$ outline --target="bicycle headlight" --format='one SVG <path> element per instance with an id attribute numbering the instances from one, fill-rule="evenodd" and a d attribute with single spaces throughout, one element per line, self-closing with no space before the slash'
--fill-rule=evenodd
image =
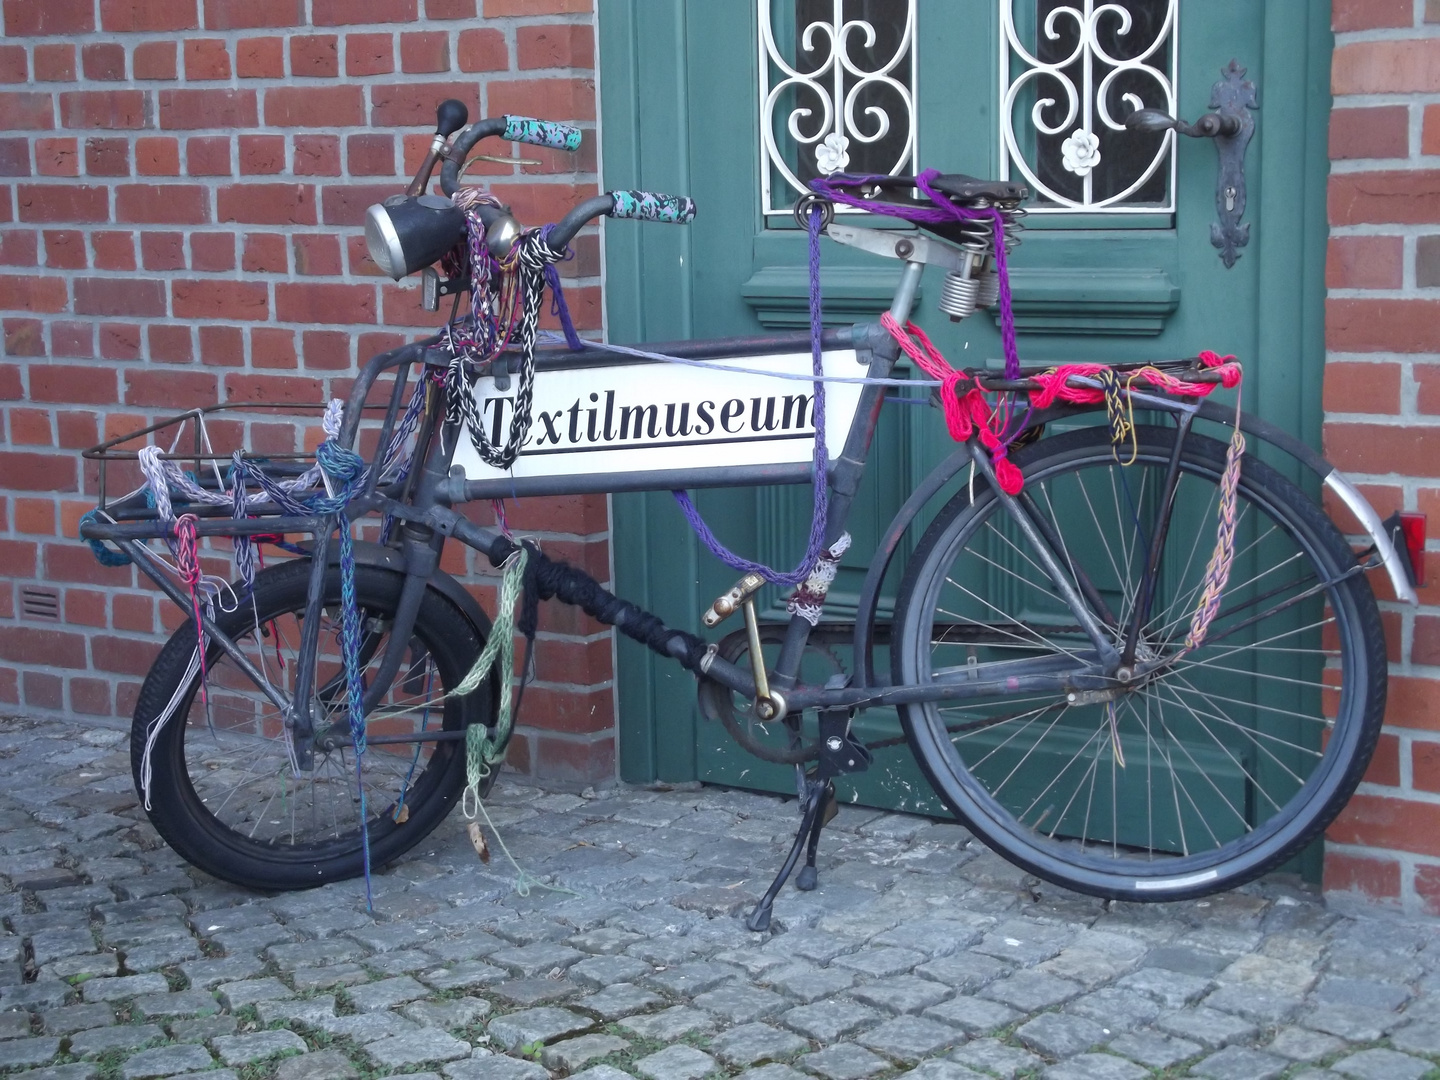
<path id="1" fill-rule="evenodd" d="M 396 194 L 369 208 L 366 215 L 365 234 L 369 255 L 382 271 L 397 281 L 437 261 L 466 235 L 465 215 L 447 198 L 433 195 L 408 196 Z"/>

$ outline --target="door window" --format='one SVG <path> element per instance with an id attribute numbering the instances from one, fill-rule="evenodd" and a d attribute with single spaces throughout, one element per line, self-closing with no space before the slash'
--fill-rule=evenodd
<path id="1" fill-rule="evenodd" d="M 1028 210 L 1041 213 L 1166 213 L 1174 211 L 1175 132 L 1143 133 L 1125 130 L 1123 119 L 1138 108 L 1154 108 L 1176 116 L 1178 0 L 1124 0 L 1108 3 L 1055 0 L 1000 0 L 1002 34 L 1000 46 L 1001 104 L 999 112 L 1001 177 L 1023 178 L 1037 193 Z"/>
<path id="2" fill-rule="evenodd" d="M 914 172 L 916 159 L 916 0 L 758 0 L 762 206 L 771 224 L 784 224 L 776 218 L 789 215 L 798 195 L 808 191 L 808 180 L 838 172 L 893 174 Z"/>

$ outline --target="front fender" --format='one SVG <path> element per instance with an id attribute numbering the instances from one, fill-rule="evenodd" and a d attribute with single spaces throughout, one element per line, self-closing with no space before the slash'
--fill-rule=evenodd
<path id="1" fill-rule="evenodd" d="M 437 569 L 430 578 L 430 584 L 459 607 L 480 633 L 482 639 L 488 640 L 492 622 L 478 602 L 454 577 Z M 405 570 L 403 554 L 397 550 L 372 542 L 356 540 L 352 543 L 357 564 L 388 569 L 403 574 Z M 329 548 L 328 562 L 333 566 L 339 562 L 338 545 L 332 544 Z"/>

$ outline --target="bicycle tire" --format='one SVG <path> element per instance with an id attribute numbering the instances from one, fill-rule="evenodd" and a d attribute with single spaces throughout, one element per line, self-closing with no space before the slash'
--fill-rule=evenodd
<path id="1" fill-rule="evenodd" d="M 1088 895 L 1136 901 L 1179 901 L 1231 888 L 1279 867 L 1326 829 L 1353 793 L 1373 753 L 1383 719 L 1387 671 L 1383 629 L 1373 594 L 1346 540 L 1317 504 L 1278 472 L 1246 453 L 1237 490 L 1242 537 L 1222 608 L 1203 645 L 1136 690 L 1123 691 L 1111 723 L 1109 706 L 1008 699 L 985 706 L 901 706 L 903 728 L 920 765 L 949 809 L 997 853 L 1040 878 Z M 989 488 L 952 497 L 925 532 L 900 585 L 891 672 L 897 685 L 926 681 L 959 646 L 958 626 L 990 645 L 965 644 L 968 655 L 1042 653 L 1046 632 L 1062 652 L 1087 644 L 1047 581 L 1023 593 L 1030 614 L 985 625 L 960 609 L 980 610 L 967 583 L 977 570 L 1017 591 L 985 558 L 1022 580 L 1039 571 L 997 545 L 1008 517 Z M 1141 476 L 1162 475 L 1174 444 L 1174 429 L 1141 426 L 1134 445 L 1138 470 L 1117 465 L 1107 429 L 1090 427 L 1050 438 L 1015 453 L 1030 498 L 1059 535 L 1059 560 L 1081 568 L 1097 587 L 1109 577 L 1121 584 L 1149 545 L 1139 508 L 1148 506 Z M 1201 569 L 1215 540 L 1215 496 L 1225 461 L 1225 444 L 1192 433 L 1183 452 L 1176 511 L 1199 523 L 1194 540 L 1171 533 L 1160 583 L 1175 598 L 1146 624 L 1150 659 L 1169 657 L 1181 643 L 1203 573 Z M 1100 536 L 1101 517 L 1081 478 L 1108 474 L 1115 507 L 1116 535 L 1137 534 L 1122 563 L 1112 547 L 1081 552 L 1091 517 Z M 1066 774 L 1086 751 L 1092 763 L 1082 822 L 1078 800 L 1087 773 Z M 1004 747 L 1029 729 L 1032 744 L 1002 781 L 999 777 L 1027 743 Z M 1254 686 L 1252 701 L 1211 688 L 1236 684 Z M 1146 787 L 1140 790 L 1138 767 L 1128 747 L 1143 746 Z M 1169 769 L 1169 791 L 1154 779 L 1157 755 Z M 1277 795 L 1263 789 L 1260 776 L 1281 777 Z M 1303 625 L 1323 596 L 1320 625 Z M 1109 814 L 1101 777 L 1108 749 Z M 958 709 L 1002 711 L 957 719 Z M 1295 696 L 1297 708 L 1280 708 L 1281 692 Z M 1294 554 L 1271 567 L 1271 552 Z M 1053 735 L 1051 747 L 1036 755 L 1041 740 Z M 1295 728 L 1292 740 L 1273 733 Z M 1249 799 L 1237 805 L 1226 790 Z"/>
<path id="2" fill-rule="evenodd" d="M 131 756 L 136 789 L 145 800 L 142 772 L 152 722 L 179 693 L 180 708 L 154 735 L 147 815 L 163 839 L 190 863 L 223 880 L 262 891 L 302 889 L 359 876 L 364 868 L 355 771 L 349 740 L 344 678 L 338 647 L 340 573 L 334 566 L 326 576 L 322 654 L 317 663 L 317 714 L 334 726 L 331 750 L 316 749 L 312 769 L 291 769 L 278 710 L 217 645 L 207 651 L 208 708 L 199 698 L 200 677 L 189 669 L 197 638 L 189 620 L 166 643 L 142 685 L 132 725 Z M 466 766 L 462 741 L 370 746 L 364 756 L 372 868 L 382 867 L 421 841 L 448 815 L 463 787 Z M 478 626 L 436 588 L 429 587 L 421 601 L 407 662 L 385 702 L 400 710 L 405 693 L 430 701 L 459 683 L 481 651 L 489 628 Z M 272 680 L 293 680 L 293 660 L 283 668 L 264 653 L 297 645 L 310 574 L 308 559 L 268 568 L 256 576 L 252 597 L 218 618 L 218 624 Z M 366 639 L 365 663 L 376 659 L 385 622 L 393 616 L 404 579 L 399 572 L 360 565 L 354 581 Z M 438 711 L 445 731 L 494 720 L 495 680 L 489 679 L 475 692 L 429 710 L 415 706 L 427 728 Z M 384 715 L 384 702 L 369 730 L 415 730 L 415 720 Z"/>

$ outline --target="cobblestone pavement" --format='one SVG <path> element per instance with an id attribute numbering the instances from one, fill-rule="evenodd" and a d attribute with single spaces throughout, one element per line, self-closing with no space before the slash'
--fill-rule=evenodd
<path id="1" fill-rule="evenodd" d="M 848 1080 L 904 1074 L 919 1080 L 1037 1076 L 1059 1080 L 1196 1076 L 1219 1080 L 1440 1077 L 1440 948 L 1433 925 L 1340 916 L 1294 885 L 1274 881 L 1196 903 L 1112 907 L 1029 881 L 952 825 L 846 807 L 825 834 L 819 891 L 782 893 L 773 934 L 749 934 L 739 918 L 774 872 L 795 823 L 794 802 L 714 789 L 552 793 L 501 781 L 490 810 L 514 856 L 541 879 L 574 892 L 514 892 L 512 876 L 477 860 L 456 814 L 408 859 L 375 879 L 377 916 L 366 915 L 360 882 L 270 897 L 239 891 L 188 869 L 150 829 L 132 794 L 125 732 L 99 726 L 0 721 L 0 903 L 6 929 L 0 987 L 0 1070 L 33 1080 L 141 1080 L 204 1073 L 208 1080 L 363 1080 L 407 1073 L 421 1080 L 693 1079 Z"/>

